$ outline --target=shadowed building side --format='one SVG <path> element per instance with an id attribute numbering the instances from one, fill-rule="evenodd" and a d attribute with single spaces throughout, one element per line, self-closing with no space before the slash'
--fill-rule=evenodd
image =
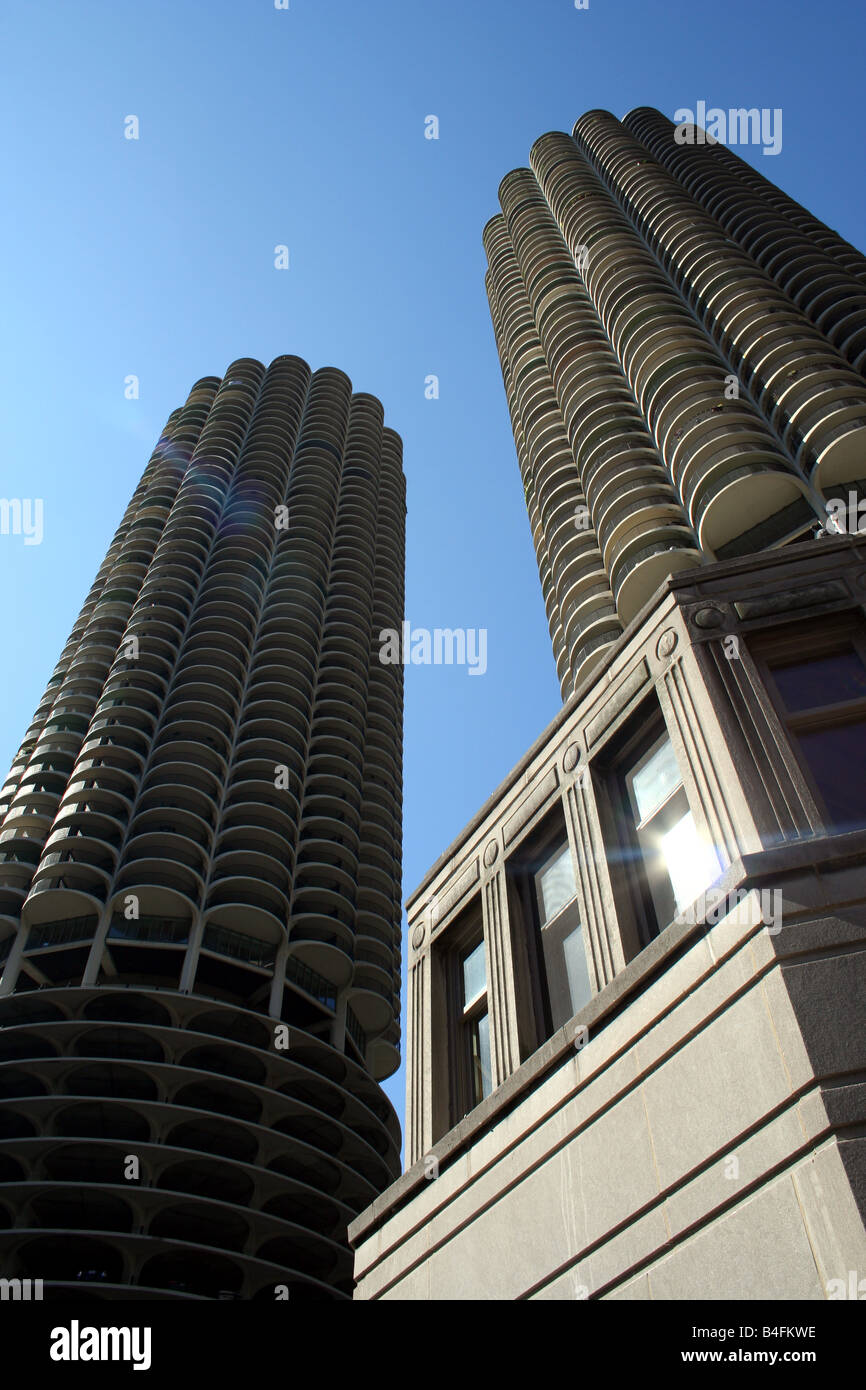
<path id="1" fill-rule="evenodd" d="M 298 357 L 280 357 L 269 366 L 241 358 L 220 378 L 203 378 L 167 423 L 0 794 L 0 931 L 3 1100 L 0 1112 L 0 1255 L 5 1275 L 44 1278 L 47 1298 L 73 1286 L 113 1297 L 274 1297 L 278 1284 L 297 1297 L 341 1297 L 351 1290 L 345 1224 L 399 1170 L 399 1126 L 378 1084 L 399 1061 L 402 667 L 378 662 L 380 627 L 400 627 L 403 608 L 405 490 L 399 437 L 384 426 L 382 405 L 332 368 L 313 373 Z"/>

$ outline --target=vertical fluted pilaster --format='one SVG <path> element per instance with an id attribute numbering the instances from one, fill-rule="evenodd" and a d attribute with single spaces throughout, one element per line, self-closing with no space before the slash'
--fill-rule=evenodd
<path id="1" fill-rule="evenodd" d="M 520 1046 L 515 988 L 515 975 L 505 878 L 501 869 L 492 873 L 484 884 L 482 905 L 485 937 L 489 967 L 488 998 L 491 1026 L 491 1051 L 492 1085 L 496 1088 L 520 1065 Z"/>

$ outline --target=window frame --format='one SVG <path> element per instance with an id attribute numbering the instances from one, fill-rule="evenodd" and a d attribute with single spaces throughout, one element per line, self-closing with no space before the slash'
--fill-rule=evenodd
<path id="1" fill-rule="evenodd" d="M 624 955 L 627 962 L 649 945 L 664 929 L 658 922 L 626 785 L 626 777 L 661 737 L 669 734 L 658 701 L 654 699 L 651 707 L 641 704 L 617 735 L 610 739 L 590 766 L 611 885 Z"/>
<path id="2" fill-rule="evenodd" d="M 677 906 L 675 885 L 669 871 L 667 875 L 673 895 L 673 910 L 669 921 L 660 921 L 643 847 L 626 780 L 665 738 L 671 745 L 681 781 L 649 820 L 681 798 L 684 812 L 690 813 L 699 837 L 706 836 L 707 830 L 686 761 L 665 718 L 655 691 L 637 705 L 591 761 L 588 770 L 596 802 L 621 945 L 626 963 L 635 958 L 673 923 L 687 904 Z M 718 847 L 714 846 L 720 874 L 723 867 Z"/>
<path id="3" fill-rule="evenodd" d="M 561 949 L 570 930 L 580 929 L 591 999 L 597 991 L 596 971 L 580 888 L 579 868 L 568 832 L 563 804 L 559 801 L 532 833 L 521 842 L 507 862 L 507 874 L 519 900 L 523 943 L 528 964 L 527 999 L 534 1038 L 533 1052 L 550 1038 L 568 1019 L 554 1025 L 550 982 L 545 951 L 545 935 Z M 567 849 L 573 874 L 574 892 L 551 918 L 542 919 L 543 899 L 538 882 L 539 875 Z"/>
<path id="4" fill-rule="evenodd" d="M 774 668 L 783 665 L 802 665 L 852 649 L 856 652 L 866 671 L 866 624 L 860 610 L 848 610 L 841 613 L 829 614 L 820 619 L 820 628 L 815 624 L 791 623 L 780 629 L 757 633 L 750 644 L 751 653 L 769 696 L 772 707 L 790 747 L 793 761 L 811 796 L 823 834 L 850 833 L 838 829 L 814 775 L 809 761 L 799 742 L 799 735 L 860 723 L 866 736 L 866 696 L 793 711 L 788 709 L 774 675 Z M 804 645 L 808 645 L 809 656 L 803 660 Z"/>
<path id="5" fill-rule="evenodd" d="M 639 852 L 641 865 L 652 907 L 653 918 L 658 925 L 657 935 L 667 928 L 686 904 L 677 905 L 676 887 L 669 869 L 663 859 L 651 858 L 652 850 L 648 841 L 651 836 L 658 835 L 660 823 L 674 822 L 689 814 L 694 818 L 676 749 L 668 731 L 665 727 L 658 735 L 630 765 L 622 769 L 620 776 L 629 814 L 629 825 Z M 646 816 L 641 817 L 633 785 L 636 775 L 661 749 L 666 743 L 671 749 L 679 781 Z M 671 914 L 668 921 L 662 924 L 654 883 L 660 892 L 672 898 Z M 631 778 L 632 789 L 628 786 Z"/>
<path id="6" fill-rule="evenodd" d="M 490 965 L 480 900 L 449 942 L 446 961 L 449 1029 L 449 1105 L 451 1127 L 458 1123 L 487 1097 L 475 1093 L 472 1037 L 481 1017 L 487 1014 L 490 1031 L 490 1094 L 495 1088 L 492 1041 L 492 1022 L 490 1002 Z M 484 989 L 466 1005 L 464 1001 L 464 961 L 480 946 L 484 949 L 485 981 Z"/>
<path id="7" fill-rule="evenodd" d="M 552 925 L 574 902 L 578 895 L 577 878 L 570 842 L 566 830 L 562 836 L 552 835 L 538 846 L 543 855 L 537 868 L 531 871 L 534 897 L 539 929 L 543 929 Z M 571 867 L 574 881 L 574 892 L 557 910 L 550 918 L 540 919 L 543 908 L 543 895 L 540 891 L 538 881 L 543 872 L 567 853 Z"/>

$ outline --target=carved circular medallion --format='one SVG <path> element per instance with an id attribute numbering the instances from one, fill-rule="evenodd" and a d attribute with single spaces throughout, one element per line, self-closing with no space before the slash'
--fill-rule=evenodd
<path id="1" fill-rule="evenodd" d="M 499 851 L 499 847 L 496 841 L 490 841 L 487 845 L 484 851 L 483 859 L 486 867 L 491 868 L 496 861 Z"/>
<path id="2" fill-rule="evenodd" d="M 412 945 L 415 950 L 419 950 L 425 940 L 425 927 L 423 923 L 419 923 L 414 929 L 412 936 Z"/>
<path id="3" fill-rule="evenodd" d="M 666 658 L 673 652 L 677 645 L 678 641 L 678 635 L 674 629 L 668 627 L 659 637 L 656 648 L 656 655 L 660 658 Z"/>
<path id="4" fill-rule="evenodd" d="M 714 629 L 723 626 L 725 622 L 725 613 L 717 607 L 709 606 L 698 609 L 693 615 L 693 621 L 696 626 L 702 629 Z"/>
<path id="5" fill-rule="evenodd" d="M 577 765 L 580 759 L 580 748 L 578 744 L 572 743 L 567 747 L 563 756 L 562 767 L 565 772 L 571 772 Z"/>

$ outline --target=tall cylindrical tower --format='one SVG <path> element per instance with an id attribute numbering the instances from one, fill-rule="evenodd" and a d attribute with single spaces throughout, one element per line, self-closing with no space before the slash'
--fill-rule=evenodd
<path id="1" fill-rule="evenodd" d="M 378 1083 L 399 1064 L 402 667 L 379 662 L 379 631 L 400 626 L 403 608 L 405 490 L 399 437 L 384 425 L 380 401 L 353 391 L 346 375 L 286 356 L 269 365 L 238 359 L 221 379 L 202 378 L 167 422 L 0 793 L 0 1260 L 5 1276 L 43 1278 L 52 1296 L 181 1297 L 338 1297 L 352 1293 L 345 1227 L 399 1172 L 399 1126 Z"/>
<path id="2" fill-rule="evenodd" d="M 671 572 L 800 540 L 826 518 L 826 502 L 849 488 L 866 489 L 866 298 L 864 258 L 723 146 L 688 141 L 660 113 L 641 108 L 621 123 L 605 111 L 590 111 L 577 122 L 572 136 L 551 132 L 534 143 L 529 168 L 510 172 L 499 187 L 502 212 L 485 227 L 488 294 L 563 696 L 567 697 Z"/>

